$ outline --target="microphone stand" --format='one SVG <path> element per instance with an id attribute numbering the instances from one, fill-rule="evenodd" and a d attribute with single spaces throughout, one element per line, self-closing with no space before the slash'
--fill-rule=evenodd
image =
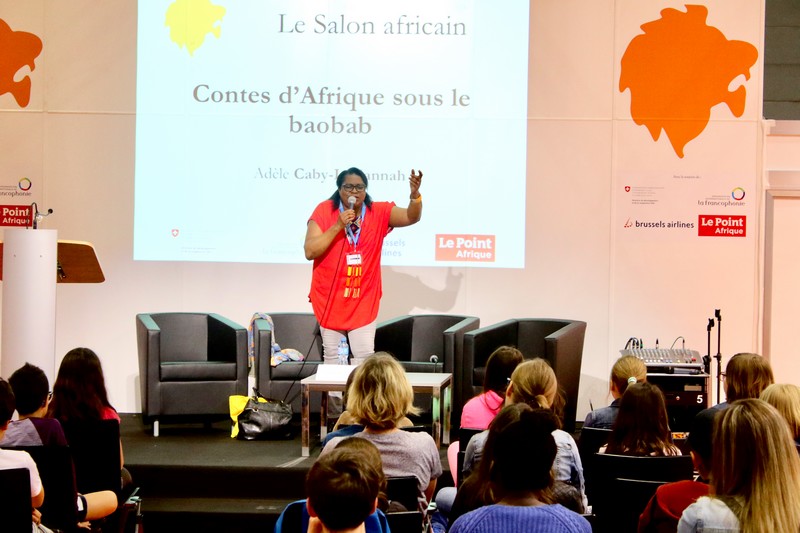
<path id="1" fill-rule="evenodd" d="M 711 331 L 714 326 L 714 319 L 709 318 L 707 326 L 707 354 L 703 358 L 704 369 L 706 374 L 710 374 L 711 370 Z"/>
<path id="2" fill-rule="evenodd" d="M 31 217 L 31 226 L 33 230 L 38 229 L 38 225 L 41 220 L 47 216 L 53 213 L 53 209 L 48 209 L 46 213 L 41 213 L 38 208 L 38 204 L 34 201 L 31 205 L 32 212 Z"/>
<path id="3" fill-rule="evenodd" d="M 715 316 L 717 320 L 717 334 L 718 332 L 717 340 L 718 350 L 715 358 L 717 361 L 717 374 L 716 378 L 717 388 L 717 404 L 721 403 L 720 402 L 721 376 L 722 375 L 721 366 L 721 319 L 722 321 L 720 309 L 715 309 Z"/>

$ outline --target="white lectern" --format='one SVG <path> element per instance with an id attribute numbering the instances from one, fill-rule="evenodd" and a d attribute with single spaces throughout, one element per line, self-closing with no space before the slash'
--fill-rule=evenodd
<path id="1" fill-rule="evenodd" d="M 2 342 L 0 346 L 0 376 L 7 379 L 10 374 L 28 362 L 41 368 L 53 384 L 55 375 L 55 353 L 56 283 L 96 283 L 105 281 L 93 248 L 89 243 L 70 241 L 57 242 L 57 230 L 4 228 L 5 241 L 0 244 L 2 259 L 0 266 L 0 278 L 3 282 L 2 307 Z"/>

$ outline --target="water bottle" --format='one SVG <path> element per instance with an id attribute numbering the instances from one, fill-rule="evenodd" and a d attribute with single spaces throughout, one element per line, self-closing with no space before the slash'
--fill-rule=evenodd
<path id="1" fill-rule="evenodd" d="M 344 365 L 349 365 L 349 346 L 346 337 L 342 337 L 339 344 L 338 349 L 338 358 L 339 364 Z"/>

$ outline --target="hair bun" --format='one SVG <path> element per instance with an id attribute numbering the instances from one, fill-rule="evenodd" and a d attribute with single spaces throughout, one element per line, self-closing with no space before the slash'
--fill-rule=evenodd
<path id="1" fill-rule="evenodd" d="M 631 377 L 628 378 L 627 383 L 630 384 L 628 385 L 637 383 L 638 381 L 636 377 L 631 376 Z"/>

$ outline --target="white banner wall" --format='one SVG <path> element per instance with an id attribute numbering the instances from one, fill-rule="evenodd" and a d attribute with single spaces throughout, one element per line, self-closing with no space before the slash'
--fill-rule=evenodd
<path id="1" fill-rule="evenodd" d="M 713 68 L 720 76 L 700 86 L 711 86 L 707 124 L 678 151 L 663 130 L 655 141 L 650 130 L 666 112 L 657 106 L 632 116 L 631 105 L 643 88 L 642 76 L 626 75 L 627 86 L 620 90 L 625 52 L 641 35 L 655 36 L 655 43 L 644 41 L 645 52 L 664 48 L 660 37 L 681 28 L 689 11 L 684 3 L 629 0 L 530 0 L 525 178 L 524 251 L 513 269 L 425 266 L 384 266 L 384 297 L 379 320 L 407 313 L 459 313 L 477 315 L 486 325 L 511 317 L 575 318 L 588 322 L 578 415 L 607 402 L 608 372 L 629 336 L 666 346 L 682 335 L 688 347 L 705 353 L 707 319 L 719 307 L 723 314 L 723 355 L 759 349 L 758 219 L 761 213 L 761 84 L 764 1 L 722 0 L 696 3 L 707 11 L 698 44 L 732 59 Z M 100 285 L 58 287 L 56 364 L 71 347 L 88 346 L 103 360 L 112 403 L 122 412 L 139 412 L 137 353 L 134 322 L 136 312 L 214 311 L 246 325 L 254 312 L 309 311 L 310 264 L 223 263 L 133 261 L 133 233 L 136 124 L 137 4 L 126 0 L 58 2 L 54 0 L 0 1 L 0 18 L 12 31 L 32 33 L 43 43 L 32 70 L 24 60 L 11 79 L 30 78 L 30 104 L 21 106 L 0 80 L 0 190 L 18 194 L 14 202 L 55 209 L 42 226 L 57 230 L 60 238 L 93 242 L 108 281 Z M 474 219 L 503 223 L 505 206 L 519 200 L 493 181 L 490 167 L 476 176 L 483 200 L 464 207 Z M 667 69 L 649 102 L 681 102 L 667 91 Z M 445 166 L 425 175 L 425 183 L 442 183 L 451 178 Z M 418 156 L 401 142 L 395 148 L 411 169 Z M 423 227 L 442 206 L 427 195 Z M 747 233 L 703 236 L 701 230 L 738 229 L 741 220 Z M 31 181 L 30 196 L 19 197 L 19 181 L 27 176 Z M 437 152 L 455 150 L 445 139 L 435 145 Z M 263 227 L 258 238 L 268 239 L 276 227 Z M 635 221 L 660 224 L 636 227 Z M 686 100 L 694 93 L 677 91 Z"/>

